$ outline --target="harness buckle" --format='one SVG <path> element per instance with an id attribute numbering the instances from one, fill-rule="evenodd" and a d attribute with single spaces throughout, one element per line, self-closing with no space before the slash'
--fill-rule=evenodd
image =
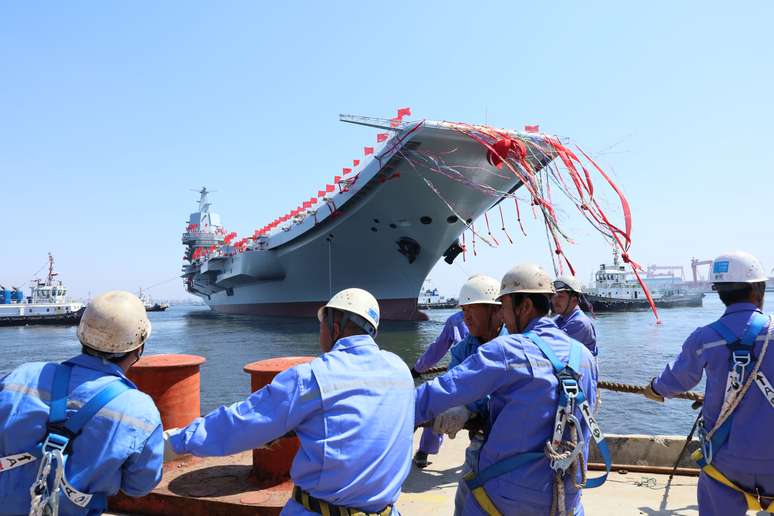
<path id="1" fill-rule="evenodd" d="M 42 453 L 57 451 L 64 455 L 69 447 L 71 442 L 71 438 L 54 432 L 49 432 L 42 444 Z"/>
<path id="2" fill-rule="evenodd" d="M 79 435 L 79 433 L 75 433 L 68 429 L 64 424 L 64 422 L 59 422 L 55 423 L 48 423 L 47 428 L 47 441 L 51 436 L 55 436 L 53 440 L 55 447 L 57 443 L 65 442 L 64 446 L 60 448 L 63 454 L 68 454 L 71 450 L 73 440 Z M 45 447 L 45 441 L 44 442 L 44 449 Z"/>
<path id="3" fill-rule="evenodd" d="M 731 356 L 733 364 L 735 388 L 739 386 L 743 383 L 746 369 L 752 362 L 752 355 L 749 350 L 733 350 Z"/>
<path id="4" fill-rule="evenodd" d="M 562 378 L 561 381 L 562 388 L 564 393 L 570 400 L 574 400 L 578 396 L 580 389 L 577 380 L 573 378 Z"/>

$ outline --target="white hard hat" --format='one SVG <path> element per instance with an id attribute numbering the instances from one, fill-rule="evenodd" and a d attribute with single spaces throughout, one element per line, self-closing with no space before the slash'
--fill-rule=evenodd
<path id="1" fill-rule="evenodd" d="M 81 319 L 77 332 L 77 337 L 84 346 L 99 351 L 107 353 L 127 353 L 140 347 L 149 337 L 151 333 L 151 324 L 147 316 L 144 304 L 133 294 L 123 291 L 109 291 L 98 296 L 89 303 Z"/>
<path id="2" fill-rule="evenodd" d="M 497 300 L 499 289 L 499 282 L 492 277 L 481 274 L 477 274 L 470 277 L 463 285 L 460 291 L 458 305 L 463 306 L 475 304 L 483 304 L 500 305 L 501 303 Z"/>
<path id="3" fill-rule="evenodd" d="M 756 258 L 749 253 L 738 251 L 726 253 L 719 256 L 713 261 L 710 273 L 710 283 L 751 283 L 764 282 L 768 279 L 762 266 Z"/>
<path id="4" fill-rule="evenodd" d="M 569 291 L 581 294 L 583 293 L 582 285 L 581 284 L 577 277 L 568 275 L 562 275 L 557 278 L 553 283 L 554 287 L 556 291 Z"/>
<path id="5" fill-rule="evenodd" d="M 498 299 L 508 294 L 521 293 L 533 293 L 554 294 L 555 290 L 550 277 L 542 268 L 534 264 L 529 263 L 517 265 L 510 269 L 502 278 Z"/>
<path id="6" fill-rule="evenodd" d="M 374 296 L 365 290 L 357 288 L 350 288 L 341 291 L 334 295 L 325 306 L 321 307 L 318 311 L 318 320 L 322 321 L 324 317 L 324 312 L 326 308 L 331 308 L 347 312 L 360 317 L 372 325 L 374 330 L 378 329 L 380 312 L 378 303 Z M 354 322 L 359 322 L 355 318 Z"/>

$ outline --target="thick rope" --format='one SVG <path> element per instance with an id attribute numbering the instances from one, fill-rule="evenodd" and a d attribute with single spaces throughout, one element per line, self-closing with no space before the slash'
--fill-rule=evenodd
<path id="1" fill-rule="evenodd" d="M 581 452 L 566 471 L 554 471 L 553 500 L 552 498 L 551 516 L 566 516 L 567 512 L 566 503 L 566 498 L 564 482 L 567 475 L 570 475 L 577 489 L 582 488 L 586 481 L 586 468 L 584 468 L 585 460 L 583 453 Z M 571 424 L 572 428 L 572 438 L 568 441 L 562 441 L 558 447 L 554 447 L 550 441 L 547 441 L 544 451 L 549 461 L 559 460 L 564 459 L 570 456 L 577 445 L 578 441 L 578 428 Z M 581 482 L 579 483 L 575 480 L 579 470 L 581 473 Z"/>
<path id="2" fill-rule="evenodd" d="M 648 387 L 631 384 L 607 381 L 602 380 L 597 383 L 598 388 L 618 392 L 638 394 L 643 394 Z M 699 401 L 703 402 L 704 398 L 703 394 L 698 392 L 690 391 L 675 395 L 674 398 L 684 399 L 694 401 Z M 422 375 L 432 375 L 445 373 L 448 367 L 434 367 L 420 373 Z"/>

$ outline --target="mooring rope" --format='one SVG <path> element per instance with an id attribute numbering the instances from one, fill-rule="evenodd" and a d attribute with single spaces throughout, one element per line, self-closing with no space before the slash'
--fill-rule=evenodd
<path id="1" fill-rule="evenodd" d="M 597 384 L 599 388 L 616 392 L 632 393 L 637 394 L 641 394 L 646 390 L 647 386 L 642 386 L 617 382 L 605 381 L 599 381 Z M 690 391 L 675 395 L 674 398 L 684 399 L 703 402 L 704 398 L 704 394 L 697 392 Z M 448 367 L 434 367 L 420 373 L 422 376 L 428 375 L 441 374 L 447 371 Z"/>

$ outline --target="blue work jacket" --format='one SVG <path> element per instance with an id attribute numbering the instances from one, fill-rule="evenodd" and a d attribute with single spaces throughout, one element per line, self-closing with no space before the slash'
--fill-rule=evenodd
<path id="1" fill-rule="evenodd" d="M 653 383 L 653 387 L 659 394 L 668 397 L 690 390 L 698 384 L 705 371 L 707 376 L 703 409 L 706 430 L 714 428 L 722 406 L 730 365 L 730 352 L 721 336 L 708 325 L 696 329 L 686 340 L 679 355 L 664 370 Z M 774 448 L 771 444 L 771 433 L 774 426 L 774 410 L 764 397 L 757 385 L 753 384 L 735 410 L 728 440 L 723 446 L 713 451 L 712 464 L 722 471 L 774 475 Z M 736 335 L 741 336 L 752 314 L 761 311 L 751 303 L 737 303 L 728 306 L 720 320 Z M 774 381 L 774 337 L 772 337 L 770 346 L 764 359 L 761 370 L 770 381 Z M 753 353 L 755 361 L 759 355 L 768 327 L 756 339 Z M 753 368 L 754 363 L 747 368 L 745 381 Z"/>
<path id="2" fill-rule="evenodd" d="M 466 338 L 453 346 L 450 351 L 451 357 L 448 367 L 449 370 L 459 365 L 467 358 L 475 353 L 481 344 L 481 340 L 470 333 Z M 487 396 L 466 405 L 471 412 L 477 413 L 482 417 L 488 417 L 488 407 L 489 397 Z"/>
<path id="3" fill-rule="evenodd" d="M 120 490 L 131 496 L 144 496 L 161 481 L 163 457 L 162 427 L 159 412 L 149 396 L 133 388 L 123 393 L 104 406 L 84 427 L 81 434 L 74 439 L 71 452 L 66 461 L 65 476 L 72 486 L 88 494 L 115 494 Z M 0 457 L 24 452 L 31 449 L 44 438 L 48 421 L 50 397 L 55 363 L 29 363 L 21 366 L 0 380 Z M 119 366 L 96 357 L 83 354 L 64 362 L 73 366 L 68 392 L 68 414 L 72 414 L 102 388 L 117 377 L 132 385 Z M 30 505 L 29 489 L 35 478 L 40 462 L 36 461 L 21 467 L 0 473 L 0 514 L 28 514 Z M 60 515 L 87 514 L 86 510 L 75 506 L 64 496 L 60 496 Z"/>
<path id="4" fill-rule="evenodd" d="M 572 338 L 581 342 L 594 356 L 598 355 L 596 332 L 592 321 L 577 305 L 572 312 L 566 317 L 560 315 L 556 316 L 554 320 L 557 326 Z"/>
<path id="5" fill-rule="evenodd" d="M 449 408 L 470 403 L 490 393 L 489 409 L 490 433 L 480 451 L 478 469 L 482 471 L 492 464 L 520 453 L 542 451 L 552 435 L 554 420 L 558 406 L 558 382 L 551 364 L 532 341 L 520 334 L 510 334 L 480 345 L 475 353 L 445 374 L 417 387 L 416 392 L 416 423 L 428 421 Z M 520 514 L 523 504 L 545 508 L 545 514 L 549 512 L 553 494 L 553 473 L 546 458 L 531 463 L 487 482 L 484 487 L 496 506 L 505 514 Z M 559 359 L 566 363 L 573 340 L 557 327 L 551 318 L 543 317 L 532 320 L 524 332 L 532 330 L 552 348 Z M 581 346 L 580 384 L 593 410 L 596 403 L 597 370 L 594 358 L 586 348 Z M 566 481 L 567 505 L 571 507 L 579 503 L 579 494 L 570 478 Z M 480 514 L 478 508 L 466 502 L 465 514 Z M 590 433 L 584 422 L 582 426 L 587 451 Z M 576 408 L 575 415 L 582 421 L 580 411 Z"/>
<path id="6" fill-rule="evenodd" d="M 469 331 L 464 321 L 464 315 L 462 311 L 459 311 L 449 317 L 446 321 L 442 331 L 436 339 L 416 361 L 414 367 L 417 372 L 423 372 L 437 364 L 449 350 L 451 346 L 455 345 L 464 339 L 468 336 Z"/>
<path id="7" fill-rule="evenodd" d="M 293 430 L 299 438 L 300 448 L 292 464 L 291 477 L 295 484 L 316 498 L 338 505 L 375 512 L 398 500 L 400 488 L 410 469 L 413 431 L 414 383 L 408 368 L 397 355 L 379 349 L 371 336 L 359 335 L 338 340 L 331 350 L 309 363 L 296 366 L 277 375 L 271 384 L 255 392 L 244 401 L 220 408 L 196 420 L 189 426 L 171 435 L 170 441 L 176 453 L 190 453 L 201 456 L 222 456 L 256 448 Z M 282 515 L 313 515 L 291 499 L 282 511 Z"/>

